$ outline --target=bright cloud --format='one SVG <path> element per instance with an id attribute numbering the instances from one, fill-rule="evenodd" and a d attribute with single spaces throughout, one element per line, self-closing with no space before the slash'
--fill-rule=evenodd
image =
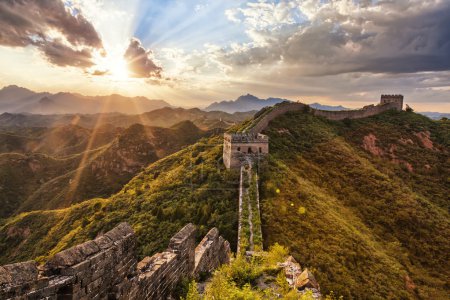
<path id="1" fill-rule="evenodd" d="M 439 0 L 402 0 L 398 1 L 346 0 L 325 1 L 321 0 L 255 0 L 251 1 L 175 0 L 54 0 L 46 1 L 58 9 L 58 17 L 35 18 L 34 13 L 48 8 L 39 6 L 40 1 L 29 1 L 30 7 L 17 14 L 20 1 L 9 1 L 0 5 L 0 45 L 7 47 L 31 47 L 46 59 L 51 69 L 45 74 L 65 73 L 64 68 L 74 66 L 80 70 L 72 90 L 82 92 L 97 91 L 109 84 L 118 92 L 162 98 L 187 106 L 200 105 L 250 92 L 262 97 L 275 96 L 297 99 L 312 99 L 316 101 L 345 103 L 349 106 L 358 106 L 375 101 L 381 93 L 403 93 L 409 103 L 424 107 L 428 104 L 437 109 L 450 111 L 450 26 L 450 2 Z M 23 63 L 1 60 L 0 70 L 7 64 L 20 68 Z M 0 78 L 4 83 L 10 75 L 0 71 Z M 10 52 L 0 48 L 0 55 L 13 57 Z M 18 75 L 8 80 L 23 81 Z M 51 78 L 57 86 L 59 78 Z"/>

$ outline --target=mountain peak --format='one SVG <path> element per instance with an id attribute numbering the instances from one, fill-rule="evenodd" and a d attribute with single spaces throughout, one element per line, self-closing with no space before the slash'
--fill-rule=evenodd
<path id="1" fill-rule="evenodd" d="M 206 111 L 222 111 L 230 113 L 241 112 L 246 112 L 255 110 L 259 110 L 267 106 L 271 106 L 285 101 L 292 101 L 286 99 L 270 97 L 266 99 L 261 99 L 249 93 L 248 94 L 240 96 L 235 100 L 216 102 L 212 104 L 205 108 Z"/>
<path id="2" fill-rule="evenodd" d="M 32 91 L 26 88 L 21 87 L 16 85 L 9 85 L 7 86 L 6 86 L 1 89 L 0 88 L 0 92 L 24 92 L 33 93 Z"/>

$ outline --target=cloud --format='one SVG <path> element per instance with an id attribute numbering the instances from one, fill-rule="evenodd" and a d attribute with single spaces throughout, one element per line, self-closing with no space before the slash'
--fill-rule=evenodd
<path id="1" fill-rule="evenodd" d="M 138 78 L 161 78 L 161 74 L 162 68 L 156 65 L 153 61 L 151 57 L 152 52 L 150 50 L 146 50 L 142 45 L 139 39 L 135 38 L 132 38 L 128 47 L 123 57 L 127 60 L 129 69 L 132 73 L 132 76 Z"/>
<path id="2" fill-rule="evenodd" d="M 54 40 L 54 41 L 43 43 L 38 46 L 40 50 L 44 53 L 48 60 L 50 62 L 55 65 L 62 66 L 74 66 L 78 67 L 85 68 L 89 67 L 93 65 L 91 58 L 92 58 L 91 53 L 88 49 L 75 50 L 72 48 L 63 44 L 60 40 Z"/>
<path id="3" fill-rule="evenodd" d="M 80 12 L 74 8 L 67 8 L 61 0 L 7 0 L 0 2 L 0 45 L 15 47 L 25 47 L 31 45 L 37 47 L 46 57 L 52 63 L 61 66 L 66 66 L 87 67 L 92 65 L 92 51 L 103 49 L 102 42 L 98 34 L 90 22 L 88 22 Z"/>
<path id="4" fill-rule="evenodd" d="M 238 47 L 224 47 L 215 53 L 217 60 L 239 72 L 244 68 L 260 65 L 278 65 L 296 69 L 301 75 L 326 75 L 353 72 L 388 73 L 407 73 L 450 70 L 450 2 L 437 0 L 427 1 L 412 0 L 392 1 L 353 1 L 341 0 L 326 2 L 318 0 L 297 1 L 268 1 L 248 2 L 242 7 L 227 11 L 226 14 L 231 21 L 245 24 L 249 42 L 242 44 Z"/>

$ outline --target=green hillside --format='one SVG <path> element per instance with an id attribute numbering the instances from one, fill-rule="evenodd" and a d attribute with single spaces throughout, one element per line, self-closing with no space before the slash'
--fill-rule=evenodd
<path id="1" fill-rule="evenodd" d="M 134 176 L 143 170 L 147 165 L 175 152 L 188 145 L 192 144 L 201 137 L 210 134 L 201 130 L 190 121 L 185 121 L 175 125 L 171 128 L 151 127 L 135 124 L 126 129 L 101 127 L 94 130 L 87 129 L 77 126 L 65 126 L 32 131 L 28 134 L 20 136 L 12 130 L 0 132 L 0 138 L 14 136 L 14 139 L 8 138 L 7 148 L 13 153 L 0 154 L 0 188 L 3 193 L 0 203 L 4 208 L 0 214 L 0 218 L 26 211 L 63 208 L 94 197 L 107 197 L 117 192 Z M 22 143 L 14 142 L 18 140 Z"/>
<path id="2" fill-rule="evenodd" d="M 291 113 L 277 119 L 272 123 L 267 133 L 270 137 L 271 157 L 261 172 L 262 180 L 262 191 L 263 229 L 266 247 L 276 242 L 289 247 L 297 260 L 313 270 L 324 292 L 334 291 L 348 299 L 398 299 L 403 298 L 444 299 L 448 293 L 450 234 L 448 207 L 450 165 L 448 149 L 450 124 L 446 122 L 433 122 L 425 117 L 410 113 L 390 112 L 366 119 L 337 122 L 328 121 L 300 113 Z"/>
<path id="3" fill-rule="evenodd" d="M 273 121 L 266 132 L 270 137 L 270 157 L 260 166 L 262 219 L 264 245 L 266 249 L 277 242 L 289 248 L 291 253 L 302 266 L 311 269 L 321 286 L 323 294 L 335 293 L 349 299 L 446 299 L 449 291 L 449 279 L 450 228 L 448 211 L 449 179 L 449 139 L 450 126 L 448 121 L 435 122 L 414 113 L 390 112 L 366 119 L 333 122 L 299 112 L 287 114 Z M 0 228 L 0 264 L 10 262 L 51 255 L 67 247 L 94 237 L 122 221 L 128 221 L 137 232 L 139 255 L 150 255 L 165 248 L 171 235 L 188 222 L 200 225 L 200 237 L 215 225 L 235 249 L 237 230 L 237 186 L 238 172 L 225 170 L 222 161 L 222 137 L 215 136 L 199 142 L 152 164 L 132 180 L 117 194 L 107 199 L 91 199 L 62 210 L 28 212 L 4 221 Z"/>
<path id="4" fill-rule="evenodd" d="M 23 213 L 16 217 L 5 220 L 0 229 L 0 264 L 50 255 L 85 240 L 94 238 L 98 234 L 114 227 L 118 222 L 126 221 L 132 224 L 138 236 L 140 256 L 149 255 L 165 248 L 171 236 L 187 223 L 192 222 L 200 225 L 200 236 L 204 235 L 213 226 L 217 226 L 223 236 L 235 245 L 237 222 L 237 184 L 238 174 L 225 171 L 221 161 L 222 151 L 221 136 L 203 140 L 173 155 L 167 157 L 151 165 L 143 172 L 131 180 L 120 192 L 108 199 L 92 199 L 70 207 L 66 209 Z"/>

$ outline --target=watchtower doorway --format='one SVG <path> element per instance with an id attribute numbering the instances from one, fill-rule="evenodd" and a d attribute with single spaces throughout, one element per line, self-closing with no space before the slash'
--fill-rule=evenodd
<path id="1" fill-rule="evenodd" d="M 248 149 L 248 153 L 251 154 L 252 152 L 252 148 L 250 146 Z"/>

